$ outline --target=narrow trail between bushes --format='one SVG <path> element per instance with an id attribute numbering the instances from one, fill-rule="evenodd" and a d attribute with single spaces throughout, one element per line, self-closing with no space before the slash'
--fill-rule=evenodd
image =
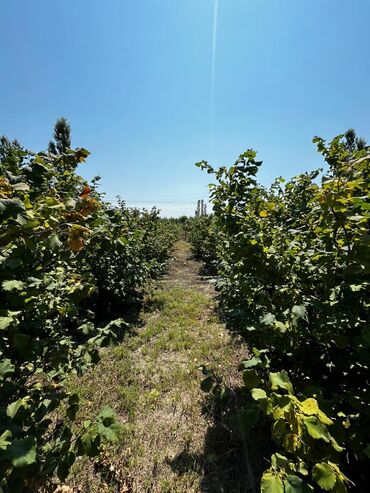
<path id="1" fill-rule="evenodd" d="M 81 419 L 92 416 L 104 405 L 111 405 L 118 415 L 123 431 L 120 443 L 106 448 L 102 456 L 95 460 L 82 459 L 76 463 L 67 485 L 73 492 L 90 493 L 101 492 L 200 493 L 245 492 L 250 490 L 243 446 L 237 433 L 233 433 L 210 395 L 202 392 L 200 386 L 202 376 L 198 366 L 203 365 L 213 368 L 230 389 L 241 387 L 241 379 L 237 364 L 248 355 L 246 346 L 236 337 L 231 334 L 219 320 L 215 310 L 213 279 L 202 275 L 202 265 L 191 257 L 190 245 L 183 241 L 177 241 L 168 273 L 148 297 L 142 317 L 142 325 L 129 334 L 120 345 L 103 351 L 102 359 L 95 369 L 76 382 L 76 387 L 84 404 Z"/>

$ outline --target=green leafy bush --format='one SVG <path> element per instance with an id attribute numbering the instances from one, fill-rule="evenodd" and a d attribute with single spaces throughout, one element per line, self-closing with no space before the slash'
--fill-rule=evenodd
<path id="1" fill-rule="evenodd" d="M 173 243 L 178 236 L 178 229 L 167 221 L 160 218 L 156 208 L 150 211 L 128 208 L 121 200 L 118 206 L 114 207 L 107 205 L 104 210 L 105 222 L 96 231 L 92 239 L 93 245 L 90 258 L 92 269 L 97 285 L 96 310 L 105 318 L 112 313 L 120 314 L 124 310 L 133 309 L 141 299 L 149 281 L 157 278 L 164 273 L 169 259 Z M 109 228 L 105 227 L 108 222 Z"/>
<path id="2" fill-rule="evenodd" d="M 189 218 L 186 227 L 187 238 L 191 244 L 193 253 L 196 258 L 203 261 L 208 267 L 215 268 L 217 261 L 217 244 L 218 246 L 220 232 L 215 227 L 215 223 L 213 215 L 202 216 L 193 218 Z"/>
<path id="3" fill-rule="evenodd" d="M 338 136 L 328 145 L 320 138 L 313 139 L 328 165 L 319 183 L 320 171 L 305 173 L 286 183 L 279 178 L 268 190 L 257 183 L 256 175 L 261 164 L 252 150 L 240 156 L 233 167 L 215 170 L 205 161 L 197 165 L 216 175 L 218 183 L 211 188 L 214 214 L 223 242 L 219 249 L 221 306 L 230 323 L 244 333 L 255 348 L 255 356 L 245 363 L 244 380 L 250 396 L 250 409 L 257 409 L 256 416 L 266 416 L 272 423 L 272 435 L 278 447 L 271 461 L 271 468 L 264 473 L 261 485 L 262 491 L 279 492 L 311 491 L 315 488 L 337 492 L 346 491 L 347 475 L 361 488 L 365 488 L 370 445 L 370 424 L 368 383 L 370 356 L 370 334 L 368 325 L 370 257 L 369 252 L 369 181 L 370 149 L 365 146 L 355 150 L 343 136 Z"/>
<path id="4" fill-rule="evenodd" d="M 79 407 L 78 396 L 65 390 L 64 382 L 70 374 L 81 374 L 98 361 L 98 348 L 114 340 L 127 325 L 121 317 L 112 321 L 112 313 L 104 312 L 106 319 L 101 327 L 98 307 L 112 296 L 131 302 L 138 298 L 148 280 L 160 274 L 168 258 L 172 240 L 171 232 L 162 228 L 156 212 L 142 213 L 119 207 L 113 208 L 102 201 L 94 182 L 91 188 L 74 170 L 90 154 L 84 149 L 70 150 L 59 155 L 26 152 L 18 145 L 8 145 L 0 160 L 0 374 L 0 492 L 37 491 L 44 480 L 56 472 L 63 480 L 78 455 L 97 455 L 104 440 L 112 441 L 117 438 L 119 428 L 112 410 L 105 407 L 93 422 L 84 422 L 80 430 L 73 424 Z"/>

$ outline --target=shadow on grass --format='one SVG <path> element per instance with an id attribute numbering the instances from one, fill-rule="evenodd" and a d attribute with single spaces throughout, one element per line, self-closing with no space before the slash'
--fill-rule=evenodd
<path id="1" fill-rule="evenodd" d="M 195 470 L 202 478 L 200 491 L 204 493 L 256 493 L 260 491 L 259 484 L 262 473 L 268 466 L 268 459 L 271 455 L 273 448 L 270 438 L 270 431 L 268 427 L 262 426 L 248 434 L 243 432 L 243 410 L 245 410 L 245 389 L 226 389 L 223 398 L 216 394 L 209 394 L 203 410 L 209 422 L 209 426 L 205 437 L 203 450 L 201 454 L 190 453 L 188 444 L 184 447 L 183 451 L 168 463 L 179 476 Z"/>

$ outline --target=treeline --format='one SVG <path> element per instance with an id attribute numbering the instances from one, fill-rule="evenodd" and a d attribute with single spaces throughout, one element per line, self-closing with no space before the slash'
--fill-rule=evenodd
<path id="1" fill-rule="evenodd" d="M 243 432 L 253 447 L 253 438 L 267 430 L 271 435 L 273 452 L 269 467 L 261 476 L 261 491 L 272 493 L 321 491 L 344 492 L 353 485 L 356 492 L 368 492 L 370 447 L 370 399 L 369 395 L 370 333 L 369 321 L 370 229 L 370 147 L 351 130 L 328 143 L 319 137 L 313 140 L 326 162 L 325 169 L 301 174 L 289 181 L 279 178 L 267 189 L 258 183 L 257 176 L 261 163 L 252 149 L 242 154 L 232 167 L 215 170 L 206 161 L 197 164 L 216 178 L 217 183 L 210 186 L 214 215 L 193 225 L 192 241 L 195 253 L 205 260 L 216 258 L 220 281 L 218 286 L 221 310 L 229 325 L 244 335 L 251 347 L 251 358 L 242 363 L 245 386 L 241 417 Z M 211 372 L 205 372 L 207 376 L 204 386 L 218 392 L 220 386 L 213 381 Z"/>
<path id="2" fill-rule="evenodd" d="M 26 150 L 17 142 L 2 138 L 0 144 L 0 407 L 0 491 L 11 493 L 38 490 L 45 480 L 56 473 L 63 480 L 77 457 L 83 455 L 92 456 L 98 454 L 103 442 L 115 440 L 120 431 L 111 408 L 104 408 L 93 422 L 85 422 L 78 427 L 74 422 L 79 406 L 77 394 L 67 392 L 64 382 L 70 374 L 82 374 L 99 360 L 98 348 L 117 340 L 127 328 L 128 317 L 140 302 L 150 282 L 164 272 L 173 243 L 178 233 L 176 224 L 160 219 L 156 210 L 148 211 L 127 208 L 122 200 L 116 206 L 105 202 L 98 190 L 98 177 L 89 184 L 76 173 L 76 169 L 90 154 L 85 148 L 70 149 L 70 130 L 66 121 L 58 121 L 55 130 L 55 139 L 46 151 L 35 153 Z"/>

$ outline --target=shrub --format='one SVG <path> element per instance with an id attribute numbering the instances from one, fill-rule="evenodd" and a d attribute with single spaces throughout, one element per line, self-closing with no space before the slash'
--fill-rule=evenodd
<path id="1" fill-rule="evenodd" d="M 252 424 L 266 415 L 272 422 L 272 436 L 278 445 L 269 468 L 262 476 L 261 491 L 312 491 L 314 487 L 336 492 L 346 491 L 347 475 L 351 476 L 360 488 L 366 484 L 366 461 L 370 455 L 369 395 L 366 386 L 370 361 L 368 311 L 370 261 L 369 252 L 369 148 L 351 149 L 342 135 L 338 136 L 328 145 L 320 138 L 313 139 L 329 166 L 318 182 L 319 171 L 302 174 L 285 184 L 280 178 L 268 190 L 257 183 L 256 174 L 261 164 L 252 150 L 240 156 L 234 166 L 216 171 L 205 161 L 197 165 L 216 175 L 218 183 L 213 186 L 211 194 L 216 221 L 223 241 L 219 249 L 221 282 L 219 286 L 222 308 L 230 323 L 241 331 L 255 347 L 253 357 L 244 363 L 244 380 L 250 396 L 247 414 L 253 417 Z"/>
<path id="2" fill-rule="evenodd" d="M 100 326 L 97 306 L 111 297 L 121 297 L 129 303 L 137 299 L 146 282 L 162 272 L 169 254 L 172 238 L 170 232 L 163 230 L 156 212 L 144 213 L 119 207 L 113 208 L 103 202 L 94 183 L 90 186 L 76 174 L 76 168 L 90 154 L 84 149 L 71 150 L 58 155 L 25 151 L 18 145 L 8 145 L 2 154 L 0 164 L 0 390 L 1 394 L 0 419 L 0 492 L 37 491 L 42 482 L 56 472 L 63 480 L 78 455 L 97 455 L 103 440 L 116 440 L 119 429 L 113 411 L 109 408 L 104 408 L 93 422 L 85 421 L 80 430 L 73 425 L 78 406 L 78 396 L 65 390 L 64 381 L 72 373 L 80 375 L 99 360 L 99 347 L 112 341 L 127 325 L 122 318 L 112 321 L 112 313 L 105 311 L 106 321 Z"/>

